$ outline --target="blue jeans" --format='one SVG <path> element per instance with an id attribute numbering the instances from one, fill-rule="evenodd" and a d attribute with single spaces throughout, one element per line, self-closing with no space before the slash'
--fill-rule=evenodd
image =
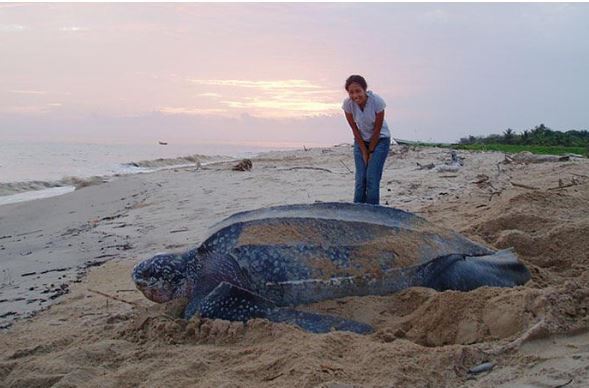
<path id="1" fill-rule="evenodd" d="M 356 172 L 355 175 L 355 184 L 354 203 L 360 203 L 379 204 L 379 192 L 381 179 L 385 162 L 389 152 L 391 139 L 387 138 L 380 138 L 373 152 L 370 156 L 367 167 L 364 161 L 360 147 L 356 141 L 354 145 L 354 155 Z M 365 142 L 367 150 L 370 142 Z"/>

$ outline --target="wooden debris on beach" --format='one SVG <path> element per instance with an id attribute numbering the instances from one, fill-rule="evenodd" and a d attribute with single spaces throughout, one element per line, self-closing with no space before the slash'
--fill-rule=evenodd
<path id="1" fill-rule="evenodd" d="M 551 187 L 546 190 L 557 190 L 575 186 L 583 184 L 580 180 L 573 176 L 570 183 L 565 184 L 563 180 L 559 179 L 557 187 Z"/>
<path id="2" fill-rule="evenodd" d="M 399 159 L 405 159 L 410 151 L 410 147 L 407 145 L 402 145 L 400 146 L 395 147 L 393 146 L 391 147 L 389 152 L 389 156 L 393 156 L 394 155 Z"/>
<path id="3" fill-rule="evenodd" d="M 539 188 L 537 187 L 531 186 L 516 182 L 510 181 L 510 182 L 514 187 L 518 187 L 523 188 L 530 190 L 539 190 Z"/>
<path id="4" fill-rule="evenodd" d="M 315 167 L 309 166 L 295 166 L 297 167 L 293 167 L 280 170 L 282 171 L 299 170 L 304 170 L 302 169 L 309 170 L 315 170 L 327 172 L 332 173 L 332 171 L 328 169 L 324 168 Z"/>
<path id="5" fill-rule="evenodd" d="M 488 182 L 490 178 L 487 175 L 483 174 L 478 174 L 476 178 L 478 179 L 472 183 L 474 183 L 478 185 Z"/>
<path id="6" fill-rule="evenodd" d="M 514 340 L 496 349 L 489 352 L 488 353 L 492 355 L 498 355 L 509 352 L 516 351 L 521 347 L 524 343 L 534 339 L 543 338 L 549 335 L 548 326 L 543 318 L 538 321 L 532 326 L 527 329 L 521 336 Z"/>
<path id="7" fill-rule="evenodd" d="M 556 162 L 569 161 L 571 156 L 565 155 L 566 156 L 548 155 L 542 155 L 534 154 L 528 151 L 524 151 L 508 156 L 506 153 L 504 163 L 513 163 L 526 164 L 533 163 Z"/>
<path id="8" fill-rule="evenodd" d="M 176 230 L 171 230 L 170 233 L 180 233 L 189 231 L 189 229 L 184 227 L 185 228 L 174 229 Z"/>
<path id="9" fill-rule="evenodd" d="M 249 159 L 244 159 L 242 160 L 231 169 L 234 171 L 251 171 L 252 167 L 253 169 L 253 164 L 251 160 Z"/>
<path id="10" fill-rule="evenodd" d="M 417 165 L 419 170 L 423 170 L 425 169 L 430 170 L 436 167 L 434 163 L 430 163 L 425 165 L 423 165 L 418 162 L 416 162 Z"/>

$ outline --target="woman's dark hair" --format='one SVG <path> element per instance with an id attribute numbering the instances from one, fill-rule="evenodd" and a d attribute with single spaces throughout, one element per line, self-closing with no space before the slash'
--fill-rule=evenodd
<path id="1" fill-rule="evenodd" d="M 367 83 L 365 79 L 362 76 L 358 75 L 352 75 L 347 78 L 347 79 L 345 83 L 345 89 L 348 90 L 349 86 L 353 83 L 358 83 L 365 91 L 367 88 Z"/>

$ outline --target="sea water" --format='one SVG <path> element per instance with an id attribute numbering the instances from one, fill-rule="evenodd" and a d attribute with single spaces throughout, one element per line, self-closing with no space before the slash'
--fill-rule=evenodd
<path id="1" fill-rule="evenodd" d="M 66 193 L 74 190 L 77 183 L 93 179 L 106 179 L 115 175 L 148 172 L 160 169 L 195 164 L 197 160 L 202 163 L 248 157 L 264 151 L 297 148 L 291 145 L 243 145 L 216 143 L 188 145 L 181 144 L 93 144 L 41 143 L 9 143 L 0 145 L 0 205 L 47 197 Z"/>

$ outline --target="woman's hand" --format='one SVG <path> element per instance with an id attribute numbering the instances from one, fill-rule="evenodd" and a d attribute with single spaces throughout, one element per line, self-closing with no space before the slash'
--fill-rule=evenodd
<path id="1" fill-rule="evenodd" d="M 366 147 L 361 147 L 363 159 L 366 167 L 370 158 L 370 154 Z"/>
<path id="2" fill-rule="evenodd" d="M 358 144 L 360 148 L 363 158 L 366 167 L 370 158 L 370 154 L 360 134 L 360 132 L 355 122 L 351 113 L 346 112 L 345 115 L 348 122 L 352 130 L 355 140 Z M 382 117 L 384 117 L 384 110 L 382 113 Z"/>

